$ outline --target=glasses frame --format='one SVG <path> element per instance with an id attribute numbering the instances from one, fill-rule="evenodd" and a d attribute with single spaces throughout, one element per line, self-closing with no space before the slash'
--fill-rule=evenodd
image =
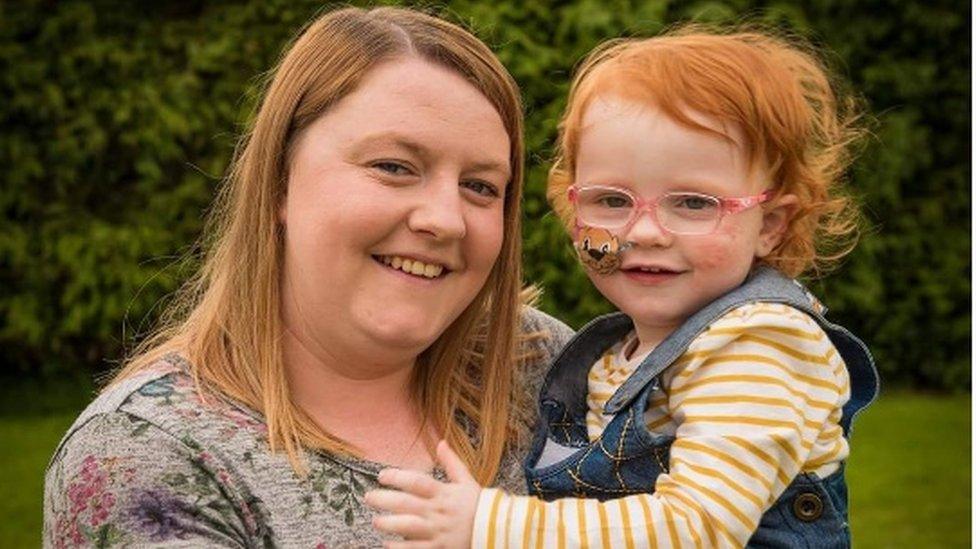
<path id="1" fill-rule="evenodd" d="M 645 199 L 625 188 L 611 185 L 572 185 L 567 189 L 568 197 L 579 216 L 579 210 L 578 199 L 581 192 L 592 190 L 605 190 L 620 193 L 627 196 L 635 206 L 631 209 L 630 216 L 625 223 L 613 226 L 601 225 L 589 225 L 597 228 L 610 229 L 623 229 L 628 230 L 633 225 L 643 212 L 647 211 L 658 227 L 667 232 L 675 235 L 698 236 L 712 234 L 720 225 L 724 216 L 738 213 L 759 205 L 769 200 L 773 193 L 771 188 L 756 195 L 740 197 L 720 197 L 703 193 L 688 191 L 675 191 L 663 193 L 651 199 Z M 662 200 L 676 195 L 700 197 L 705 199 L 716 200 L 720 206 L 719 215 L 713 228 L 709 231 L 704 233 L 675 231 L 664 226 L 658 218 L 657 211 L 658 203 Z"/>

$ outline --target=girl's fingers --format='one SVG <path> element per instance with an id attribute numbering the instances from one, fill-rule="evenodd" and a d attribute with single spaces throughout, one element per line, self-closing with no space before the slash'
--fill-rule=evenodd
<path id="1" fill-rule="evenodd" d="M 433 497 L 444 484 L 425 473 L 414 471 L 392 468 L 382 470 L 379 474 L 378 479 L 381 484 L 425 498 Z"/>
<path id="2" fill-rule="evenodd" d="M 475 482 L 464 462 L 453 451 L 445 440 L 441 439 L 436 448 L 437 460 L 444 469 L 451 481 L 459 483 Z"/>
<path id="3" fill-rule="evenodd" d="M 379 515 L 372 518 L 372 525 L 378 530 L 385 533 L 399 535 L 409 540 L 415 540 L 419 541 L 428 540 L 432 538 L 433 533 L 427 521 L 416 516 L 410 515 Z"/>
<path id="4" fill-rule="evenodd" d="M 371 507 L 383 511 L 396 514 L 405 514 L 422 515 L 428 504 L 428 500 L 423 499 L 408 493 L 394 490 L 389 490 L 377 489 L 366 492 L 364 499 L 365 503 Z"/>

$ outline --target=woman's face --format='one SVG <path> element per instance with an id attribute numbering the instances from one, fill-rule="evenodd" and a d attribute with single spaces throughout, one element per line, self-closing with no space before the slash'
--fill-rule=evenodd
<path id="1" fill-rule="evenodd" d="M 286 232 L 283 284 L 283 313 L 286 325 L 307 350 L 318 356 L 367 356 L 378 363 L 415 356 L 427 347 L 460 315 L 484 285 L 501 248 L 503 236 L 503 203 L 510 172 L 510 141 L 502 121 L 492 104 L 472 85 L 454 72 L 415 57 L 382 63 L 363 78 L 357 90 L 341 99 L 299 136 L 290 158 L 287 194 L 278 215 Z"/>

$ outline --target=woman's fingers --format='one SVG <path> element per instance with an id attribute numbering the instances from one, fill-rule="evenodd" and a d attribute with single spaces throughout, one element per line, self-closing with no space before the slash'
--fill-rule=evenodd
<path id="1" fill-rule="evenodd" d="M 475 482 L 468 469 L 465 464 L 450 447 L 446 441 L 442 439 L 438 444 L 436 450 L 437 460 L 443 468 L 452 482 Z"/>
<path id="2" fill-rule="evenodd" d="M 390 468 L 382 470 L 379 474 L 378 479 L 381 484 L 418 496 L 425 498 L 433 497 L 442 486 L 441 482 L 431 477 L 425 473 L 414 471 Z"/>
<path id="3" fill-rule="evenodd" d="M 371 507 L 383 511 L 395 514 L 400 514 L 405 513 L 417 515 L 424 513 L 428 505 L 428 500 L 416 496 L 406 492 L 391 490 L 376 489 L 368 491 L 364 497 L 365 503 Z"/>
<path id="4" fill-rule="evenodd" d="M 372 523 L 374 528 L 385 533 L 399 535 L 409 540 L 430 540 L 433 534 L 428 521 L 413 515 L 379 515 L 372 518 Z"/>

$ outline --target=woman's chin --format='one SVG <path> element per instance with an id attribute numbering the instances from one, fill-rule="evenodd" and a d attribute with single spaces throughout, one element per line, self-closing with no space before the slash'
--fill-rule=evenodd
<path id="1" fill-rule="evenodd" d="M 369 338 L 375 341 L 377 345 L 381 345 L 389 349 L 408 350 L 415 350 L 418 354 L 431 345 L 443 332 L 448 326 L 440 319 L 432 318 L 428 316 L 408 315 L 386 315 L 382 318 L 377 318 L 364 327 Z"/>

